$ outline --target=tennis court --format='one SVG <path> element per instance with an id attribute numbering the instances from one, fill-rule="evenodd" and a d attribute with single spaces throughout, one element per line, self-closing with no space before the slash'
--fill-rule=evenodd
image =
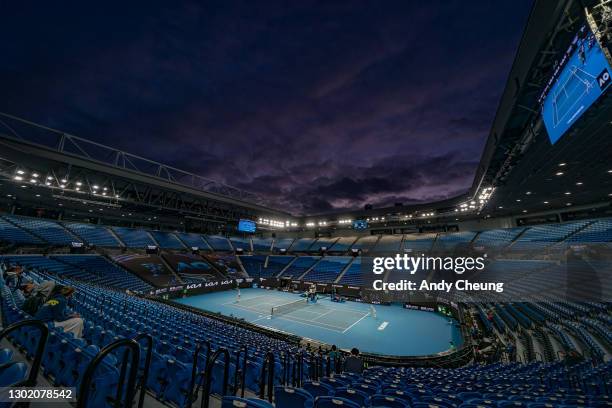
<path id="1" fill-rule="evenodd" d="M 370 305 L 355 302 L 335 303 L 325 296 L 313 304 L 296 294 L 257 288 L 241 290 L 241 299 L 237 300 L 237 291 L 233 290 L 200 295 L 174 300 L 176 302 L 192 306 L 204 310 L 241 318 L 260 326 L 283 331 L 330 344 L 335 344 L 342 348 L 356 347 L 366 352 L 396 355 L 430 355 L 448 350 L 451 341 L 458 346 L 462 342 L 460 332 L 456 325 L 449 324 L 449 319 L 436 313 L 405 309 L 398 305 L 390 306 L 375 306 L 376 318 L 370 315 Z"/>

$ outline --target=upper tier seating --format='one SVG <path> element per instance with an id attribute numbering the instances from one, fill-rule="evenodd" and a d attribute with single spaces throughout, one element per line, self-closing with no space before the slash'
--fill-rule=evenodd
<path id="1" fill-rule="evenodd" d="M 327 256 L 322 259 L 305 275 L 303 279 L 306 280 L 321 282 L 334 282 L 347 265 L 353 258 L 352 257 L 332 256 Z"/>
<path id="2" fill-rule="evenodd" d="M 47 243 L 54 245 L 60 245 L 64 246 L 69 245 L 73 242 L 82 242 L 79 238 L 72 234 L 59 224 L 57 222 L 45 219 L 24 217 L 8 215 L 4 216 L 6 220 L 15 224 L 22 228 L 27 230 L 38 236 L 42 237 Z"/>
<path id="3" fill-rule="evenodd" d="M 318 252 L 323 248 L 327 248 L 328 250 L 334 245 L 338 238 L 319 238 L 314 242 L 308 250 L 310 252 Z"/>
<path id="4" fill-rule="evenodd" d="M 612 242 L 612 219 L 608 218 L 609 219 L 603 219 L 597 220 L 593 223 L 582 230 L 573 235 L 568 238 L 569 242 L 601 243 L 606 242 Z"/>
<path id="5" fill-rule="evenodd" d="M 579 221 L 570 223 L 543 225 L 541 225 L 530 227 L 519 237 L 515 240 L 512 246 L 512 250 L 525 250 L 530 251 L 539 250 L 554 243 L 562 240 L 590 223 L 590 221 Z"/>
<path id="6" fill-rule="evenodd" d="M 142 229 L 136 229 L 121 227 L 113 227 L 112 229 L 125 245 L 129 248 L 144 248 L 150 245 L 155 245 L 155 243 L 152 239 L 148 232 Z"/>
<path id="7" fill-rule="evenodd" d="M 368 236 L 359 237 L 355 243 L 350 248 L 360 250 L 364 253 L 366 253 L 376 246 L 378 240 L 379 240 L 380 236 L 376 235 L 372 235 Z"/>
<path id="8" fill-rule="evenodd" d="M 182 240 L 188 248 L 192 248 L 196 247 L 202 250 L 212 250 L 208 244 L 204 239 L 202 235 L 194 233 L 190 233 L 176 232 L 175 234 L 178 238 Z"/>
<path id="9" fill-rule="evenodd" d="M 158 244 L 160 248 L 165 249 L 184 249 L 185 247 L 177 237 L 174 233 L 159 231 L 151 231 L 151 234 L 155 240 Z"/>
<path id="10" fill-rule="evenodd" d="M 480 233 L 473 242 L 475 246 L 484 246 L 488 248 L 497 248 L 504 247 L 510 244 L 525 228 L 523 227 L 518 227 L 516 228 L 500 229 L 496 229 L 484 231 L 480 232 Z"/>
<path id="11" fill-rule="evenodd" d="M 435 245 L 435 250 L 451 250 L 462 244 L 466 244 L 472 241 L 476 235 L 475 232 L 467 231 L 459 232 L 439 234 L 436 240 Z"/>
<path id="12" fill-rule="evenodd" d="M 233 251 L 231 244 L 227 238 L 221 236 L 213 235 L 205 235 L 205 239 L 211 248 L 215 251 Z"/>
<path id="13" fill-rule="evenodd" d="M 293 252 L 308 252 L 310 248 L 314 243 L 316 239 L 308 238 L 300 238 L 295 240 L 292 245 L 290 249 Z"/>
<path id="14" fill-rule="evenodd" d="M 250 238 L 234 237 L 229 237 L 230 241 L 232 245 L 235 250 L 240 249 L 241 249 L 246 252 L 250 252 L 252 250 L 251 246 L 251 242 Z"/>
<path id="15" fill-rule="evenodd" d="M 273 245 L 273 249 L 279 251 L 277 250 L 283 249 L 287 250 L 292 246 L 294 242 L 294 238 L 281 238 L 279 239 L 275 239 Z"/>
<path id="16" fill-rule="evenodd" d="M 120 247 L 121 243 L 116 238 L 109 230 L 108 227 L 92 224 L 88 224 L 72 222 L 65 222 L 64 226 L 84 240 L 89 244 L 101 247 Z"/>
<path id="17" fill-rule="evenodd" d="M 428 233 L 424 234 L 405 234 L 404 239 L 403 246 L 404 250 L 410 250 L 414 252 L 427 252 L 431 250 L 434 243 L 434 239 L 436 238 L 436 234 L 432 233 Z"/>
<path id="18" fill-rule="evenodd" d="M 348 252 L 352 245 L 357 239 L 357 237 L 340 237 L 329 249 L 328 247 L 329 252 L 342 253 Z"/>
<path id="19" fill-rule="evenodd" d="M 269 252 L 271 248 L 273 242 L 273 238 L 253 238 L 251 239 L 252 243 L 253 251 L 257 252 L 260 251 L 265 252 Z"/>
<path id="20" fill-rule="evenodd" d="M 0 218 L 0 241 L 3 241 L 16 244 L 41 244 L 45 243 L 42 240 L 28 232 L 10 223 L 2 218 Z"/>
<path id="21" fill-rule="evenodd" d="M 400 247 L 402 236 L 400 235 L 383 235 L 380 239 L 376 245 L 375 251 L 380 252 L 392 252 L 396 253 L 400 251 Z"/>

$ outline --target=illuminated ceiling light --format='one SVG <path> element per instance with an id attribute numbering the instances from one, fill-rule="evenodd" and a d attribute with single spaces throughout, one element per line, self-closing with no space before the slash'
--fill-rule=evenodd
<path id="1" fill-rule="evenodd" d="M 562 167 L 566 165 L 566 163 L 564 162 L 558 164 L 560 165 L 558 166 Z"/>
<path id="2" fill-rule="evenodd" d="M 45 185 L 49 186 L 52 184 L 49 182 L 45 182 Z"/>
<path id="3" fill-rule="evenodd" d="M 107 196 L 105 195 L 108 193 L 104 192 L 102 194 L 103 196 Z"/>
<path id="4" fill-rule="evenodd" d="M 36 194 L 36 197 L 40 197 L 40 194 Z"/>
<path id="5" fill-rule="evenodd" d="M 47 176 L 47 180 L 53 180 L 53 177 L 51 176 Z"/>
<path id="6" fill-rule="evenodd" d="M 469 203 L 473 205 L 477 203 L 475 201 L 471 201 L 471 202 Z"/>
<path id="7" fill-rule="evenodd" d="M 545 204 L 549 204 L 549 202 L 547 201 L 542 202 Z"/>
<path id="8" fill-rule="evenodd" d="M 118 194 L 116 194 L 115 197 L 118 198 L 121 196 Z"/>
<path id="9" fill-rule="evenodd" d="M 577 187 L 578 186 L 583 185 L 583 182 L 576 182 Z"/>
<path id="10" fill-rule="evenodd" d="M 607 172 L 612 174 L 612 169 L 608 170 Z"/>
<path id="11" fill-rule="evenodd" d="M 20 181 L 23 180 L 23 177 L 19 176 L 14 176 L 14 180 Z"/>
<path id="12" fill-rule="evenodd" d="M 566 195 L 571 195 L 571 192 L 568 191 L 568 192 L 563 193 Z"/>
<path id="13" fill-rule="evenodd" d="M 516 202 L 521 202 L 521 199 L 516 199 Z"/>
<path id="14" fill-rule="evenodd" d="M 97 184 L 95 184 L 91 187 L 95 190 L 96 190 L 100 188 Z"/>
<path id="15" fill-rule="evenodd" d="M 76 183 L 77 186 L 82 186 L 82 182 L 78 181 Z"/>
<path id="16" fill-rule="evenodd" d="M 572 204 L 573 203 L 568 203 L 570 202 L 566 203 L 566 206 L 571 206 Z"/>
<path id="17" fill-rule="evenodd" d="M 36 179 L 32 178 L 31 180 L 30 178 L 30 183 L 35 183 L 38 181 Z"/>
<path id="18" fill-rule="evenodd" d="M 22 175 L 26 173 L 22 170 L 17 170 L 17 174 Z"/>
<path id="19" fill-rule="evenodd" d="M 554 174 L 557 176 L 561 176 L 565 173 L 561 171 L 560 171 Z"/>
<path id="20" fill-rule="evenodd" d="M 523 213 L 527 213 L 527 210 L 522 210 Z"/>
<path id="21" fill-rule="evenodd" d="M 32 177 L 36 178 L 39 177 L 39 174 L 35 172 L 32 174 Z"/>
<path id="22" fill-rule="evenodd" d="M 80 191 L 80 187 L 76 187 L 75 189 L 76 191 Z"/>
<path id="23" fill-rule="evenodd" d="M 21 188 L 27 188 L 27 186 L 25 185 L 21 185 Z"/>
<path id="24" fill-rule="evenodd" d="M 67 179 L 61 179 L 61 181 L 60 179 L 61 183 L 67 183 Z"/>
<path id="25" fill-rule="evenodd" d="M 527 195 L 531 195 L 531 191 L 527 191 L 526 194 Z"/>
<path id="26" fill-rule="evenodd" d="M 61 184 L 60 186 L 61 188 L 65 188 L 67 186 L 65 184 Z"/>
<path id="27" fill-rule="evenodd" d="M 502 207 L 503 209 L 504 207 L 500 205 L 500 206 L 496 208 L 499 208 L 501 211 Z"/>
<path id="28" fill-rule="evenodd" d="M 103 190 L 106 191 L 108 190 L 107 187 L 104 187 Z"/>

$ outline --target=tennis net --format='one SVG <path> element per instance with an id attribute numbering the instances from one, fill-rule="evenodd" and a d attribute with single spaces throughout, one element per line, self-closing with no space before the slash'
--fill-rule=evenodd
<path id="1" fill-rule="evenodd" d="M 271 311 L 271 315 L 274 316 L 286 314 L 299 309 L 303 308 L 307 306 L 307 300 L 308 299 L 304 298 L 299 300 L 280 305 L 278 306 L 272 307 Z"/>

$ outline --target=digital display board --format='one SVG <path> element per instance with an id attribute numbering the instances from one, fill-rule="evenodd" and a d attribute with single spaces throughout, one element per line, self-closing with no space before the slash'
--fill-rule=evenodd
<path id="1" fill-rule="evenodd" d="M 244 219 L 240 219 L 239 222 L 238 227 L 238 231 L 242 232 L 253 233 L 256 231 L 256 223 L 253 221 Z"/>
<path id="2" fill-rule="evenodd" d="M 353 223 L 353 229 L 359 230 L 363 230 L 368 228 L 368 222 L 365 220 L 354 220 Z"/>
<path id="3" fill-rule="evenodd" d="M 575 36 L 545 88 L 540 98 L 542 109 L 542 117 L 550 140 L 552 144 L 556 143 L 567 131 L 609 87 L 611 80 L 610 76 L 612 69 L 594 35 L 587 27 L 583 26 Z"/>

